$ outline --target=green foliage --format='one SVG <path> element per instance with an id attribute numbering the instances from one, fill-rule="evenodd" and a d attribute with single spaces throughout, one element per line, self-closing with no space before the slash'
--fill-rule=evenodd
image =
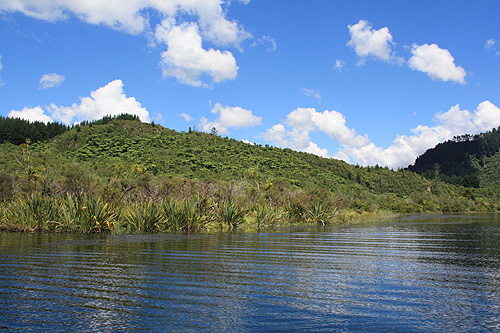
<path id="1" fill-rule="evenodd" d="M 164 229 L 176 232 L 184 232 L 188 233 L 202 231 L 208 222 L 212 221 L 212 204 L 208 198 L 202 199 L 199 196 L 188 199 L 179 200 L 172 198 L 163 203 L 163 208 L 166 218 L 166 222 L 164 225 Z"/>
<path id="2" fill-rule="evenodd" d="M 148 233 L 161 231 L 162 227 L 166 222 L 166 218 L 162 203 L 144 202 L 138 202 L 130 205 L 125 208 L 124 220 L 125 224 L 124 226 L 127 232 L 140 233 Z"/>
<path id="3" fill-rule="evenodd" d="M 0 115 L 0 143 L 11 143 L 15 145 L 20 145 L 29 140 L 33 143 L 50 139 L 55 137 L 69 130 L 71 127 L 58 123 L 45 123 L 37 121 L 33 122 L 18 118 L 7 118 Z"/>
<path id="4" fill-rule="evenodd" d="M 251 210 L 252 214 L 253 213 L 257 229 L 261 230 L 275 227 L 279 225 L 283 222 L 285 217 L 285 213 L 283 209 L 279 207 L 273 207 L 269 205 L 254 205 Z"/>
<path id="5" fill-rule="evenodd" d="M 498 165 L 491 168 L 492 162 L 500 159 L 500 128 L 488 132 L 475 135 L 466 134 L 461 136 L 457 136 L 450 140 L 439 144 L 435 147 L 426 151 L 425 153 L 417 158 L 414 164 L 408 167 L 408 169 L 423 175 L 429 179 L 435 179 L 437 175 L 437 179 L 451 184 L 476 188 L 493 183 L 500 186 L 500 179 Z M 439 173 L 436 175 L 435 166 L 439 166 Z M 495 176 L 491 177 L 492 168 L 496 172 Z"/>
<path id="6" fill-rule="evenodd" d="M 320 203 L 319 203 L 307 211 L 307 216 L 306 221 L 312 224 L 320 224 L 324 226 L 333 222 L 333 220 L 337 212 L 338 211 L 334 208 L 327 207 Z"/>
<path id="7" fill-rule="evenodd" d="M 82 233 L 98 233 L 109 232 L 117 216 L 116 215 L 113 208 L 107 203 L 103 201 L 101 197 L 90 193 L 92 194 L 84 194 L 78 199 L 81 200 L 80 206 L 81 208 L 80 221 L 80 225 Z"/>
<path id="8" fill-rule="evenodd" d="M 72 196 L 68 193 L 66 196 L 66 200 L 62 200 L 61 204 L 59 206 L 59 218 L 55 220 L 50 224 L 49 229 L 54 231 L 69 232 L 76 232 L 80 229 L 79 222 L 81 221 L 81 217 L 83 208 L 82 204 L 82 200 L 74 200 Z"/>
<path id="9" fill-rule="evenodd" d="M 304 207 L 299 203 L 289 201 L 289 202 L 285 203 L 284 207 L 283 207 L 285 212 L 286 212 L 288 218 L 292 221 L 296 222 L 300 222 L 305 221 L 306 217 L 306 211 Z"/>
<path id="10" fill-rule="evenodd" d="M 4 210 L 4 222 L 12 229 L 16 229 L 20 231 L 40 231 L 53 221 L 57 219 L 57 202 L 52 198 L 44 196 L 39 193 L 33 193 L 29 195 L 20 197 L 6 206 Z"/>
<path id="11" fill-rule="evenodd" d="M 405 168 L 394 171 L 379 166 L 369 167 L 352 166 L 341 161 L 269 146 L 252 145 L 195 130 L 188 133 L 180 133 L 152 124 L 144 124 L 134 116 L 123 115 L 80 124 L 48 141 L 19 146 L 8 143 L 0 144 L 2 155 L 0 162 L 0 229 L 32 231 L 39 230 L 89 233 L 160 232 L 204 232 L 247 228 L 262 229 L 291 224 L 330 224 L 368 212 L 388 211 L 399 213 L 444 211 L 449 212 L 460 210 L 475 211 L 497 210 L 500 206 L 499 176 L 500 154 L 493 152 L 492 148 L 483 148 L 490 156 L 469 155 L 472 167 L 481 170 L 480 176 L 483 187 L 465 187 L 444 182 L 443 177 L 458 177 L 462 183 L 468 179 L 464 176 L 447 176 L 442 170 L 436 183 L 435 170 L 429 180 Z"/>
<path id="12" fill-rule="evenodd" d="M 236 229 L 240 226 L 244 218 L 245 212 L 242 208 L 237 206 L 232 200 L 223 202 L 219 203 L 216 207 L 216 212 L 218 219 L 221 224 L 221 229 L 225 225 L 231 230 Z"/>

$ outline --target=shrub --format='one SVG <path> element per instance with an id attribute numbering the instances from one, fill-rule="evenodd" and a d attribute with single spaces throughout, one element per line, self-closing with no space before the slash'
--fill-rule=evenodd
<path id="1" fill-rule="evenodd" d="M 161 226 L 164 224 L 166 219 L 164 211 L 161 206 L 162 204 L 158 204 L 151 202 L 147 202 L 143 203 L 138 203 L 132 204 L 128 207 L 124 217 L 125 226 L 128 232 L 144 232 L 148 233 L 161 230 Z"/>
<path id="2" fill-rule="evenodd" d="M 241 207 L 236 206 L 232 200 L 222 202 L 217 205 L 216 210 L 217 217 L 221 226 L 221 227 L 225 224 L 230 230 L 237 229 L 242 222 L 244 217 L 245 211 L 240 208 Z"/>

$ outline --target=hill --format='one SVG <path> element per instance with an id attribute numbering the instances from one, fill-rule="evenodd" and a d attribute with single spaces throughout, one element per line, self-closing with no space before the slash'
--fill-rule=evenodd
<path id="1" fill-rule="evenodd" d="M 500 187 L 500 127 L 488 132 L 475 135 L 467 135 L 457 136 L 450 140 L 439 144 L 435 147 L 426 151 L 425 153 L 417 158 L 414 164 L 408 167 L 409 170 L 420 174 L 429 179 L 434 179 L 437 177 L 442 181 L 452 184 L 478 188 L 491 186 Z"/>
<path id="2" fill-rule="evenodd" d="M 500 198 L 495 188 L 467 188 L 425 178 L 409 170 L 392 171 L 387 168 L 353 166 L 339 160 L 322 158 L 315 155 L 267 146 L 255 145 L 196 131 L 178 132 L 154 124 L 143 123 L 134 117 L 121 116 L 77 125 L 51 138 L 33 143 L 17 145 L 10 143 L 0 144 L 0 223 L 8 224 L 15 220 L 25 223 L 25 210 L 37 203 L 40 207 L 37 214 L 49 209 L 42 204 L 46 201 L 55 205 L 53 212 L 74 211 L 75 199 L 92 198 L 113 206 L 122 227 L 131 219 L 142 223 L 145 214 L 152 214 L 160 209 L 162 216 L 176 207 L 193 208 L 210 207 L 210 216 L 226 213 L 233 217 L 239 209 L 247 221 L 257 221 L 259 216 L 266 216 L 269 221 L 283 220 L 309 222 L 344 220 L 353 214 L 382 211 L 395 213 L 426 212 L 488 211 L 498 210 Z M 44 217 L 40 225 L 51 225 L 48 221 L 60 219 L 62 215 L 55 217 Z M 177 221 L 169 230 L 180 230 Z M 82 202 L 80 209 L 87 209 L 89 205 Z M 157 225 L 154 230 L 165 230 Z M 67 229 L 73 225 L 70 218 Z"/>

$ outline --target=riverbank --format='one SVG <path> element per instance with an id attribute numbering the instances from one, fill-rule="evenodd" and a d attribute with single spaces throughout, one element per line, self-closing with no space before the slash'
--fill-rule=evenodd
<path id="1" fill-rule="evenodd" d="M 19 196 L 11 200 L 0 203 L 0 230 L 19 232 L 58 232 L 92 234 L 177 233 L 210 233 L 236 231 L 261 231 L 290 226 L 322 226 L 349 223 L 355 221 L 378 220 L 397 217 L 402 212 L 386 209 L 362 210 L 336 206 L 329 202 L 290 200 L 284 201 L 272 200 L 257 202 L 247 202 L 239 196 L 214 198 L 196 195 L 185 198 L 173 197 L 142 201 L 110 202 L 98 195 L 83 193 L 79 195 L 49 196 L 35 192 L 28 195 Z"/>

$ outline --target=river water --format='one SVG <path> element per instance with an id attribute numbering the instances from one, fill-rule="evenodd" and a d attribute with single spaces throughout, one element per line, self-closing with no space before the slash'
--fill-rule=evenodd
<path id="1" fill-rule="evenodd" d="M 206 331 L 217 332 L 280 331 L 319 332 L 323 331 L 360 332 L 394 331 L 413 332 L 481 332 L 500 331 L 500 214 L 478 214 L 466 216 L 410 216 L 397 221 L 322 228 L 289 229 L 266 233 L 211 235 L 146 235 L 100 236 L 0 233 L 0 331 Z"/>

